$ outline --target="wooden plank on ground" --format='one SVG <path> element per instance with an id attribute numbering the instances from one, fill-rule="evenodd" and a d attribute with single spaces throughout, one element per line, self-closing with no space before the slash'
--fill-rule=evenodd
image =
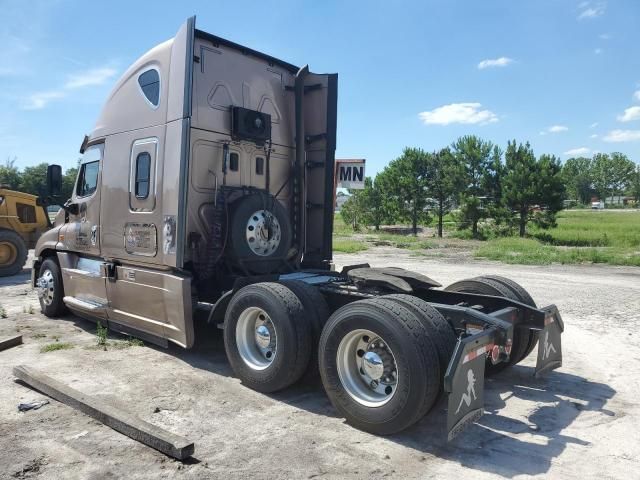
<path id="1" fill-rule="evenodd" d="M 22 344 L 22 335 L 19 335 L 15 336 L 2 339 L 0 339 L 0 351 L 16 346 Z"/>
<path id="2" fill-rule="evenodd" d="M 123 411 L 104 401 L 84 394 L 32 368 L 25 366 L 17 366 L 12 370 L 15 376 L 35 389 L 96 419 L 115 430 L 174 458 L 183 460 L 191 456 L 194 452 L 194 443 L 186 439 L 147 422 L 132 414 Z"/>

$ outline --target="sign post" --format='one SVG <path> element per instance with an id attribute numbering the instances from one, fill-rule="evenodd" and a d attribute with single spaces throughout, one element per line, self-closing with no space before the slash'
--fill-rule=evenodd
<path id="1" fill-rule="evenodd" d="M 358 189 L 364 189 L 365 177 L 365 159 L 336 159 L 335 162 L 333 200 L 334 212 L 336 207 L 337 193 L 337 188 Z"/>

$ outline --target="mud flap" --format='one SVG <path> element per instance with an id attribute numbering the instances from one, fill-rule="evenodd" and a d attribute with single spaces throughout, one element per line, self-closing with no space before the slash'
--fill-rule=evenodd
<path id="1" fill-rule="evenodd" d="M 493 335 L 489 330 L 485 332 L 459 340 L 445 376 L 445 389 L 448 393 L 448 404 L 447 427 L 449 442 L 469 425 L 478 420 L 484 414 L 484 377 L 487 354 L 493 346 Z"/>
<path id="2" fill-rule="evenodd" d="M 544 329 L 540 331 L 537 361 L 535 372 L 535 376 L 537 377 L 550 370 L 558 368 L 562 365 L 561 333 L 565 329 L 557 307 L 554 305 L 541 309 L 545 311 Z"/>

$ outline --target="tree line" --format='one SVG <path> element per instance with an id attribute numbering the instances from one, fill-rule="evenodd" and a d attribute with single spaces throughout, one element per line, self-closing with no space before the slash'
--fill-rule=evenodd
<path id="1" fill-rule="evenodd" d="M 430 224 L 435 218 L 438 236 L 442 238 L 444 217 L 454 209 L 458 228 L 469 230 L 471 237 L 480 238 L 479 224 L 489 225 L 497 233 L 526 235 L 527 225 L 533 223 L 542 228 L 549 228 L 556 225 L 556 215 L 563 207 L 565 199 L 572 199 L 587 205 L 595 193 L 601 198 L 630 193 L 640 202 L 640 167 L 620 153 L 594 155 L 593 159 L 580 158 L 567 160 L 563 166 L 557 156 L 546 154 L 536 156 L 530 144 L 508 141 L 505 151 L 499 146 L 473 135 L 459 138 L 449 146 L 438 151 L 427 152 L 419 148 L 405 148 L 401 156 L 393 160 L 374 178 L 366 177 L 364 189 L 350 191 L 351 195 L 341 208 L 341 215 L 346 223 L 357 229 L 361 226 L 372 226 L 378 229 L 383 224 L 409 223 L 415 235 L 420 225 Z"/>
<path id="2" fill-rule="evenodd" d="M 6 160 L 4 165 L 0 165 L 0 186 L 7 189 L 19 191 L 43 197 L 47 193 L 43 190 L 45 189 L 48 163 L 41 163 L 37 165 L 24 167 L 21 171 L 15 164 L 17 159 L 14 157 Z M 68 168 L 64 174 L 61 194 L 61 198 L 66 199 L 71 197 L 77 176 L 78 168 Z"/>

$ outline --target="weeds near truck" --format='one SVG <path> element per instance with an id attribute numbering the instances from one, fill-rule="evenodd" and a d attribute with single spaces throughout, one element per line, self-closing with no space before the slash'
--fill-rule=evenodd
<path id="1" fill-rule="evenodd" d="M 107 344 L 108 328 L 107 327 L 103 327 L 100 321 L 98 321 L 96 326 L 97 344 L 100 347 L 104 347 L 105 351 L 106 350 Z"/>
<path id="2" fill-rule="evenodd" d="M 144 346 L 144 342 L 141 340 L 133 337 L 129 337 L 125 343 L 128 345 L 126 346 L 135 346 L 140 347 Z"/>
<path id="3" fill-rule="evenodd" d="M 35 312 L 35 310 L 33 306 L 31 305 L 27 306 L 23 306 L 23 313 L 32 314 L 36 313 Z M 1 318 L 5 318 L 7 317 L 3 317 Z"/>
<path id="4" fill-rule="evenodd" d="M 73 344 L 61 342 L 54 342 L 56 343 L 51 343 L 43 346 L 40 350 L 41 353 L 45 353 L 60 350 L 65 350 L 73 348 Z"/>

